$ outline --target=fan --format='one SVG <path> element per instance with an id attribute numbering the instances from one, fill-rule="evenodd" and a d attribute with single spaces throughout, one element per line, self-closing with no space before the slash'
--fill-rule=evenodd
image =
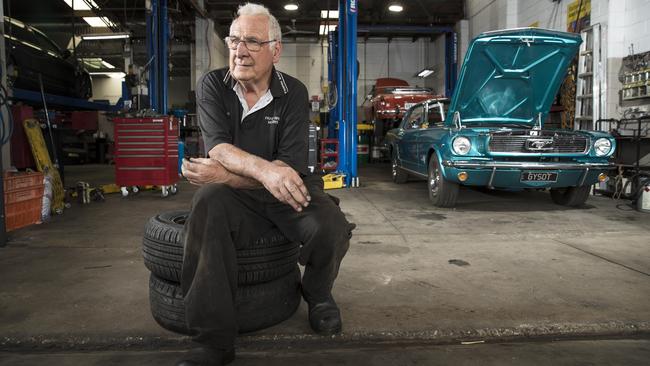
<path id="1" fill-rule="evenodd" d="M 312 31 L 308 31 L 298 30 L 296 27 L 296 19 L 291 19 L 292 25 L 293 26 L 285 26 L 289 31 L 282 34 L 284 36 L 292 36 L 290 35 L 296 36 L 302 34 L 306 35 L 309 34 L 316 34 L 316 32 Z"/>

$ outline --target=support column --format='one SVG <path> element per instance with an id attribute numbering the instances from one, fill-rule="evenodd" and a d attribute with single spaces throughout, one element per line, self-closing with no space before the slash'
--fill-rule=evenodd
<path id="1" fill-rule="evenodd" d="M 147 12 L 146 22 L 147 30 L 147 46 L 149 61 L 149 88 L 151 108 L 161 114 L 167 114 L 168 74 L 168 33 L 167 4 L 166 0 L 151 0 L 150 7 Z"/>
<path id="2" fill-rule="evenodd" d="M 348 187 L 359 187 L 357 167 L 357 146 L 358 142 L 357 123 L 357 39 L 357 0 L 346 0 L 346 22 L 345 26 L 346 38 L 346 70 L 347 104 L 347 128 L 348 140 L 349 174 Z"/>
<path id="3" fill-rule="evenodd" d="M 456 84 L 457 78 L 458 56 L 458 47 L 457 32 L 447 32 L 445 35 L 445 96 L 451 99 Z"/>
<path id="4" fill-rule="evenodd" d="M 158 53 L 160 61 L 158 65 L 159 69 L 159 81 L 158 100 L 159 106 L 157 111 L 162 114 L 167 114 L 168 98 L 168 83 L 169 79 L 168 74 L 168 50 L 169 28 L 167 8 L 167 0 L 159 0 L 158 22 L 160 31 L 159 37 L 157 37 L 158 45 Z"/>
<path id="5" fill-rule="evenodd" d="M 347 122 L 345 114 L 346 105 L 348 104 L 344 79 L 345 61 L 346 43 L 345 38 L 346 0 L 339 0 L 339 23 L 337 31 L 337 39 L 338 51 L 336 57 L 336 80 L 338 96 L 337 111 L 338 119 L 339 159 L 338 171 L 346 175 L 346 185 L 348 182 L 349 176 L 347 146 L 349 143 L 347 133 L 346 135 Z"/>
<path id="6" fill-rule="evenodd" d="M 335 105 L 329 110 L 328 131 L 327 135 L 328 139 L 337 137 L 336 124 L 339 120 L 340 99 L 343 92 L 339 89 L 338 76 L 336 73 L 338 70 L 338 54 L 339 50 L 338 37 L 339 30 L 328 32 L 328 88 L 334 88 L 337 96 Z M 332 91 L 328 89 L 328 93 L 332 94 Z"/>
<path id="7" fill-rule="evenodd" d="M 4 184 L 3 186 L 4 180 L 0 176 L 0 248 L 6 245 L 7 240 L 5 220 Z M 1 85 L 6 91 L 6 76 L 5 41 L 4 37 L 0 37 L 0 55 Z M 11 166 L 10 157 L 10 142 L 0 147 L 0 173 L 4 174 L 4 168 Z M 0 0 L 0 33 L 4 35 L 4 4 L 3 0 Z M 8 127 L 14 122 L 10 120 L 7 112 L 7 108 L 0 108 L 0 113 L 2 113 L 3 123 Z"/>
<path id="8" fill-rule="evenodd" d="M 147 10 L 146 17 L 146 28 L 147 36 L 145 40 L 146 44 L 148 57 L 147 61 L 148 65 L 146 65 L 149 71 L 148 90 L 149 92 L 150 108 L 156 109 L 157 105 L 157 66 L 158 61 L 156 57 L 157 51 L 157 42 L 155 41 L 158 27 L 157 26 L 157 9 L 158 0 L 152 0 L 147 4 L 150 6 Z"/>
<path id="9" fill-rule="evenodd" d="M 357 166 L 357 50 L 356 40 L 357 36 L 357 0 L 339 0 L 339 25 L 337 30 L 338 48 L 336 54 L 336 72 L 337 90 L 339 94 L 337 106 L 337 112 L 339 124 L 338 136 L 339 140 L 339 172 L 345 174 L 345 183 L 347 187 L 358 187 Z"/>

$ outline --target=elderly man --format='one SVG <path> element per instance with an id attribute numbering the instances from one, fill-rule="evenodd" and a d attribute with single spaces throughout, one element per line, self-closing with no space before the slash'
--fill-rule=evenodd
<path id="1" fill-rule="evenodd" d="M 282 50 L 281 33 L 278 22 L 264 6 L 249 3 L 240 7 L 226 40 L 229 50 L 229 68 L 208 72 L 197 84 L 196 92 L 199 120 L 209 158 L 191 159 L 183 163 L 183 174 L 191 183 L 202 186 L 193 198 L 192 209 L 185 227 L 185 251 L 181 285 L 185 296 L 186 316 L 189 328 L 197 334 L 195 340 L 203 345 L 205 358 L 201 361 L 183 361 L 178 365 L 225 364 L 234 359 L 234 341 L 238 331 L 235 314 L 234 298 L 237 285 L 236 248 L 247 243 L 262 231 L 276 225 L 288 239 L 302 244 L 299 262 L 305 266 L 301 290 L 309 308 L 309 323 L 315 332 L 325 335 L 341 332 L 340 312 L 330 293 L 342 259 L 348 249 L 351 226 L 331 198 L 323 192 L 323 182 L 319 176 L 311 175 L 307 169 L 308 143 L 308 92 L 301 82 L 275 69 L 273 65 L 279 61 Z"/>

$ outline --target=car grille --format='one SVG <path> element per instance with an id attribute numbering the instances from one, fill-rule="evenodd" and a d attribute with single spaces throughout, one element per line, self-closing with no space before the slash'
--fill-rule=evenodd
<path id="1" fill-rule="evenodd" d="M 588 150 L 588 145 L 589 139 L 585 137 L 572 134 L 552 133 L 545 132 L 538 136 L 506 134 L 491 134 L 488 146 L 489 151 L 493 153 L 533 153 L 537 154 L 541 153 L 552 154 L 586 153 Z"/>

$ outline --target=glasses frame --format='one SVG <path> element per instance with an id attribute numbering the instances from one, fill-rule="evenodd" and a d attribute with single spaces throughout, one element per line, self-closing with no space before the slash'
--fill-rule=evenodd
<path id="1" fill-rule="evenodd" d="M 263 45 L 278 41 L 275 39 L 266 41 L 262 41 L 242 39 L 232 36 L 228 36 L 224 38 L 227 47 L 231 50 L 236 50 L 239 44 L 243 42 L 248 51 L 253 52 L 259 52 L 262 48 Z M 257 45 L 252 48 L 248 45 L 250 44 Z M 238 41 L 236 44 L 232 43 L 234 39 Z M 229 45 L 234 44 L 234 48 Z"/>

